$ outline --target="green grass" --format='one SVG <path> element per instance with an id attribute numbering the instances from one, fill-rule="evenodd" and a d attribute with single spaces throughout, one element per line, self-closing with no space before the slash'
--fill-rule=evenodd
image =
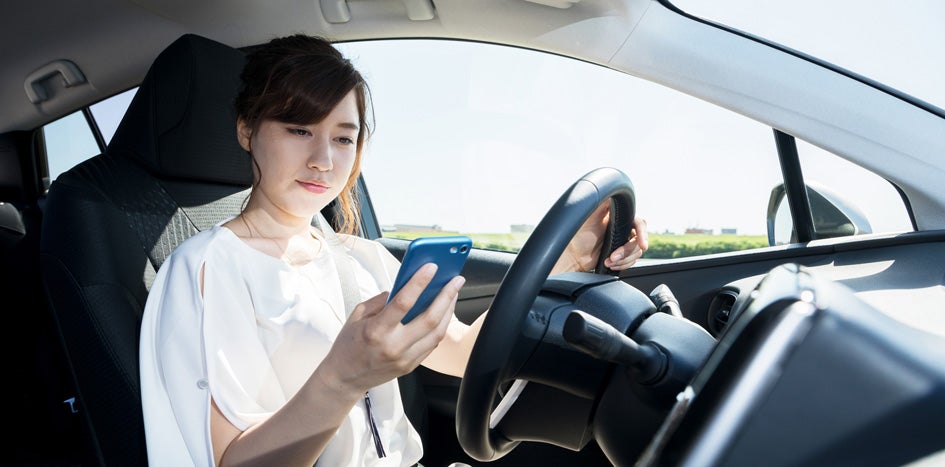
<path id="1" fill-rule="evenodd" d="M 650 248 L 643 257 L 652 259 L 669 258 L 675 258 L 733 251 L 764 247 L 768 245 L 766 236 L 690 234 L 682 235 L 660 234 L 648 234 Z M 479 248 L 517 252 L 528 238 L 528 233 L 471 233 L 465 234 L 453 231 L 432 231 L 428 232 L 385 232 L 384 237 L 411 239 L 423 236 L 441 236 L 466 235 L 472 238 L 474 247 Z"/>
<path id="2" fill-rule="evenodd" d="M 650 244 L 648 251 L 644 254 L 644 258 L 659 259 L 686 257 L 759 248 L 768 246 L 767 236 L 688 234 L 684 235 L 649 235 Z"/>

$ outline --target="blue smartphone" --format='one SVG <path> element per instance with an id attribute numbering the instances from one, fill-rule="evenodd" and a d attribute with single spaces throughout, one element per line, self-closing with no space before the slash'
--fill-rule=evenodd
<path id="1" fill-rule="evenodd" d="M 409 244 L 404 256 L 399 270 L 388 298 L 388 303 L 409 280 L 422 265 L 432 262 L 438 265 L 437 273 L 418 298 L 414 305 L 402 319 L 401 323 L 406 324 L 428 308 L 440 291 L 450 280 L 461 272 L 472 246 L 472 240 L 466 236 L 445 236 L 443 237 L 424 237 L 415 239 Z"/>

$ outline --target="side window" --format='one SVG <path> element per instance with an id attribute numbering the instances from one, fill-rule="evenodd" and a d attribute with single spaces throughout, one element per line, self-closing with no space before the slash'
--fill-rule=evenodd
<path id="1" fill-rule="evenodd" d="M 82 111 L 77 111 L 45 126 L 43 130 L 44 134 L 50 182 L 68 169 L 81 162 L 100 153 L 100 149 L 92 131 Z"/>
<path id="2" fill-rule="evenodd" d="M 97 142 L 93 128 L 83 112 L 79 110 L 67 116 L 48 124 L 43 128 L 50 182 L 75 165 L 100 153 L 102 149 Z M 103 100 L 91 106 L 90 111 L 94 123 L 101 133 L 105 144 L 109 142 L 115 131 L 136 90 L 136 88 Z"/>
<path id="3" fill-rule="evenodd" d="M 842 204 L 852 212 L 860 215 L 863 229 L 858 229 L 858 233 L 884 233 L 908 231 L 913 230 L 911 220 L 901 196 L 892 183 L 865 169 L 818 147 L 801 140 L 796 140 L 799 157 L 806 184 L 813 187 L 820 187 L 833 194 L 835 203 Z"/>
<path id="4" fill-rule="evenodd" d="M 405 238 L 462 233 L 472 237 L 476 247 L 516 252 L 561 193 L 584 173 L 605 165 L 622 169 L 634 183 L 638 213 L 647 219 L 651 246 L 644 258 L 656 259 L 684 257 L 768 246 L 767 212 L 770 193 L 782 180 L 772 129 L 753 120 L 673 90 L 604 67 L 549 54 L 514 48 L 457 41 L 401 40 L 341 44 L 341 48 L 366 77 L 371 89 L 376 128 L 362 165 L 375 212 L 385 237 Z"/>
<path id="5" fill-rule="evenodd" d="M 902 196 L 892 183 L 865 169 L 818 147 L 801 140 L 795 139 L 800 164 L 807 190 L 808 199 L 814 228 L 813 237 L 819 239 L 878 233 L 896 233 L 914 230 L 911 219 Z M 791 210 L 782 190 L 772 194 L 769 216 L 774 215 L 769 225 L 772 229 L 769 235 L 772 244 L 780 245 L 797 242 Z"/>
<path id="6" fill-rule="evenodd" d="M 137 90 L 137 88 L 133 88 L 92 105 L 90 108 L 92 115 L 101 133 L 106 144 L 109 143 Z"/>

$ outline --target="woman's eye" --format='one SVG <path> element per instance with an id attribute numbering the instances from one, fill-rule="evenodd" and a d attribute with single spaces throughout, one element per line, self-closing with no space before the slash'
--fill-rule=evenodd
<path id="1" fill-rule="evenodd" d="M 311 133 L 307 130 L 302 128 L 289 128 L 288 131 L 293 134 L 299 136 L 306 136 L 310 134 Z"/>
<path id="2" fill-rule="evenodd" d="M 338 140 L 341 143 L 345 145 L 350 145 L 355 144 L 355 142 L 352 138 L 348 137 L 339 137 Z"/>

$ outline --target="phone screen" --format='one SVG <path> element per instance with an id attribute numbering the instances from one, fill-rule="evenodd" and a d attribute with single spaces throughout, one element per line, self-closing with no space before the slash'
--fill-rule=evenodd
<path id="1" fill-rule="evenodd" d="M 443 287 L 454 277 L 460 274 L 467 258 L 472 245 L 471 239 L 466 236 L 447 236 L 445 237 L 424 237 L 413 240 L 408 246 L 390 294 L 388 298 L 388 302 L 392 299 L 421 266 L 431 261 L 439 266 L 434 277 L 412 307 L 404 317 L 401 323 L 406 324 L 428 308 Z"/>

